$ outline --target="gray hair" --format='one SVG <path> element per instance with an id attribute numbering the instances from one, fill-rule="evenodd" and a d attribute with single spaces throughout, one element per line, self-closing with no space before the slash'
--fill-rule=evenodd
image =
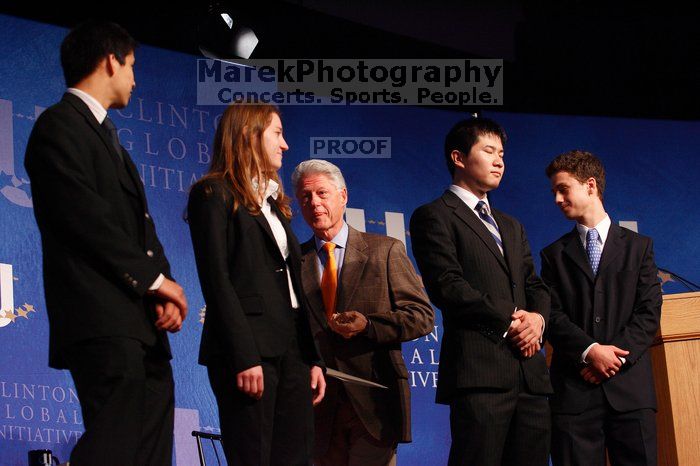
<path id="1" fill-rule="evenodd" d="M 325 160 L 317 159 L 312 159 L 301 162 L 295 169 L 292 175 L 292 184 L 295 193 L 298 187 L 298 184 L 303 177 L 312 174 L 322 174 L 328 176 L 336 186 L 338 190 L 342 190 L 346 185 L 344 178 L 339 168 L 335 165 Z"/>

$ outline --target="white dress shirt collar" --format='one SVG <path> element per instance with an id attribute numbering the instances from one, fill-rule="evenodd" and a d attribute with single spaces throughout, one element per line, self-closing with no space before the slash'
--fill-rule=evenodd
<path id="1" fill-rule="evenodd" d="M 458 196 L 470 209 L 470 210 L 474 211 L 479 201 L 484 201 L 487 206 L 489 214 L 492 212 L 490 206 L 487 195 L 482 199 L 479 198 L 474 194 L 470 191 L 454 184 L 449 186 L 449 190 Z"/>
<path id="2" fill-rule="evenodd" d="M 107 115 L 107 111 L 94 97 L 87 93 L 79 89 L 75 88 L 69 88 L 65 91 L 81 99 L 88 107 L 100 125 L 102 124 Z"/>
<path id="3" fill-rule="evenodd" d="M 279 195 L 279 184 L 275 181 L 268 178 L 266 190 L 262 197 L 259 201 L 259 205 L 262 206 L 266 203 L 268 198 L 271 196 L 276 200 Z M 259 187 L 257 177 L 252 180 L 253 189 L 258 191 Z"/>
<path id="4" fill-rule="evenodd" d="M 598 231 L 598 239 L 601 245 L 604 246 L 608 235 L 611 224 L 611 220 L 607 214 L 606 214 L 604 219 L 599 222 L 594 228 Z M 577 223 L 576 228 L 579 234 L 579 236 L 585 248 L 586 242 L 587 232 L 591 229 L 581 224 Z"/>

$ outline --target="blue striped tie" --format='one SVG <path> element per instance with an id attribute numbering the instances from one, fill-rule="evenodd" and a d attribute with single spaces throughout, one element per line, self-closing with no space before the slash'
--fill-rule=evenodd
<path id="1" fill-rule="evenodd" d="M 593 228 L 588 230 L 586 238 L 586 248 L 588 259 L 592 269 L 594 276 L 596 275 L 598 270 L 602 251 L 598 240 L 599 234 L 595 228 Z"/>
<path id="2" fill-rule="evenodd" d="M 501 253 L 503 254 L 503 245 L 498 226 L 494 219 L 489 213 L 488 205 L 482 200 L 478 202 L 475 209 L 483 222 L 491 234 L 495 241 Z"/>

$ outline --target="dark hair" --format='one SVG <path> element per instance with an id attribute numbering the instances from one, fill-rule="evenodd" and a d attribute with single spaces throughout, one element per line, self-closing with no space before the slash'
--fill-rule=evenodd
<path id="1" fill-rule="evenodd" d="M 500 138 L 502 144 L 505 145 L 507 138 L 505 131 L 499 124 L 490 119 L 477 117 L 475 118 L 462 120 L 455 124 L 448 133 L 445 139 L 444 151 L 446 163 L 451 176 L 454 176 L 455 169 L 451 154 L 455 149 L 467 155 L 470 153 L 472 147 L 477 141 L 479 136 L 488 135 L 494 135 Z"/>
<path id="2" fill-rule="evenodd" d="M 69 32 L 62 42 L 60 52 L 61 63 L 67 88 L 75 85 L 94 71 L 101 60 L 110 54 L 114 54 L 119 63 L 123 65 L 127 56 L 135 50 L 137 43 L 122 27 L 112 22 L 93 20 L 89 20 L 77 26 Z"/>
<path id="3" fill-rule="evenodd" d="M 557 173 L 563 171 L 569 173 L 581 183 L 585 183 L 590 177 L 596 180 L 598 196 L 602 202 L 605 188 L 605 171 L 602 163 L 599 158 L 589 152 L 578 150 L 574 150 L 558 155 L 545 169 L 546 176 L 550 178 Z"/>

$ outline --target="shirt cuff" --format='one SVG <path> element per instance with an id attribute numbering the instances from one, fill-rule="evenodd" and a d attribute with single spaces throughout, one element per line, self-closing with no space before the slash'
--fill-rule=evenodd
<path id="1" fill-rule="evenodd" d="M 158 290 L 164 281 L 165 280 L 165 276 L 161 273 L 152 284 L 149 288 L 149 291 L 154 291 Z"/>
<path id="2" fill-rule="evenodd" d="M 366 317 L 367 321 L 367 325 L 363 331 L 361 333 L 367 337 L 368 338 L 372 339 L 376 339 L 376 331 L 375 327 L 372 323 L 372 320 Z"/>
<path id="3" fill-rule="evenodd" d="M 506 330 L 503 335 L 503 338 L 506 338 L 507 335 L 509 330 L 512 325 L 513 321 L 511 321 L 511 322 Z M 517 309 L 517 305 L 514 309 L 513 313 L 517 312 L 518 308 Z"/>
<path id="4" fill-rule="evenodd" d="M 594 342 L 585 349 L 581 356 L 581 362 L 585 364 L 589 364 L 588 363 L 586 360 L 588 354 L 592 347 L 599 344 L 600 343 Z"/>
<path id="5" fill-rule="evenodd" d="M 542 322 L 542 326 L 541 333 L 539 340 L 540 345 L 543 341 L 543 337 L 545 328 L 545 320 L 543 316 L 541 314 L 537 313 L 537 314 L 540 318 Z M 503 335 L 504 339 L 507 335 L 509 329 L 510 331 L 510 324 L 508 328 L 506 331 Z M 513 312 L 517 312 L 517 307 L 516 307 Z M 512 326 L 512 321 L 511 324 Z"/>

